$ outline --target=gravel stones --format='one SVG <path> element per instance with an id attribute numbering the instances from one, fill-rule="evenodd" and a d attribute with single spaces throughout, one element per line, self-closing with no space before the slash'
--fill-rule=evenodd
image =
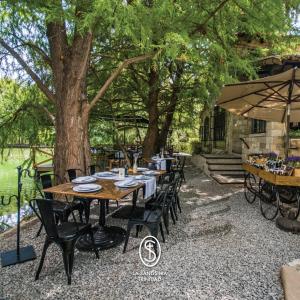
<path id="1" fill-rule="evenodd" d="M 175 226 L 170 222 L 170 235 L 166 235 L 166 243 L 161 242 L 162 252 L 161 259 L 157 266 L 151 269 L 144 267 L 139 258 L 138 249 L 142 237 L 149 233 L 144 229 L 138 238 L 134 237 L 135 230 L 130 238 L 126 254 L 122 254 L 122 245 L 112 249 L 100 252 L 100 260 L 95 259 L 94 253 L 76 252 L 71 286 L 67 286 L 60 250 L 55 246 L 51 246 L 47 253 L 44 266 L 38 281 L 34 281 L 34 274 L 38 265 L 44 240 L 44 233 L 35 239 L 38 224 L 22 232 L 22 245 L 34 244 L 38 257 L 35 261 L 1 269 L 0 298 L 11 299 L 160 299 L 214 299 L 218 300 L 263 299 L 279 299 L 282 294 L 279 277 L 279 270 L 282 265 L 299 257 L 300 240 L 298 236 L 278 230 L 273 222 L 265 220 L 260 213 L 257 201 L 251 205 L 245 201 L 242 190 L 231 186 L 222 186 L 204 175 L 199 170 L 188 167 L 186 171 L 187 184 L 183 185 L 180 195 L 183 212 L 178 214 L 179 219 Z M 0 241 L 0 251 L 11 249 L 15 246 L 15 236 Z M 126 227 L 126 221 L 108 218 L 107 224 Z M 98 209 L 97 204 L 92 212 L 93 218 L 97 222 Z M 154 269 L 160 275 L 153 275 L 146 273 Z"/>

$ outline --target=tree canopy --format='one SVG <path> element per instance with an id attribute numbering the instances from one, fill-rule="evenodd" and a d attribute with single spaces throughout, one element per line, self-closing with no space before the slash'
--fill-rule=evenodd
<path id="1" fill-rule="evenodd" d="M 27 97 L 28 109 L 24 110 L 23 96 L 16 101 L 10 114 L 14 119 L 14 130 L 8 130 L 2 139 L 2 146 L 23 133 L 17 127 L 38 133 L 41 124 L 51 124 L 55 135 L 53 139 L 65 162 L 56 163 L 58 167 L 65 164 L 74 166 L 75 153 L 63 147 L 60 137 L 73 136 L 76 142 L 84 145 L 83 153 L 88 147 L 88 141 L 82 141 L 79 137 L 88 133 L 75 132 L 75 128 L 89 129 L 92 142 L 97 141 L 97 130 L 110 134 L 114 132 L 114 125 L 104 122 L 102 116 L 130 115 L 149 119 L 149 125 L 143 134 L 144 146 L 149 152 L 156 150 L 151 145 L 163 145 L 172 125 L 185 127 L 184 121 L 191 127 L 204 103 L 210 103 L 217 95 L 222 84 L 238 80 L 241 76 L 252 78 L 257 76 L 254 61 L 259 57 L 293 51 L 296 32 L 294 26 L 300 0 L 206 0 L 202 1 L 144 0 L 117 1 L 113 0 L 33 0 L 29 1 L 5 0 L 0 2 L 0 37 L 1 75 L 13 78 L 34 97 Z M 8 119 L 1 113 L 0 128 L 7 128 Z M 27 126 L 22 126 L 23 122 L 15 122 L 20 118 L 28 121 Z M 28 138 L 28 142 L 35 143 L 40 140 Z M 73 117 L 77 120 L 70 129 Z M 30 117 L 34 110 L 36 119 Z M 89 159 L 83 157 L 82 164 Z"/>

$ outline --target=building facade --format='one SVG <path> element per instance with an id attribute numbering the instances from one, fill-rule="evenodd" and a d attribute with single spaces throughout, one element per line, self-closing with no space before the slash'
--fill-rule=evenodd
<path id="1" fill-rule="evenodd" d="M 206 106 L 201 114 L 201 125 L 200 129 L 201 151 L 204 153 L 217 153 L 240 154 L 245 161 L 249 153 L 260 153 L 275 152 L 282 156 L 284 155 L 285 124 L 277 122 L 269 122 L 242 117 L 232 114 L 213 104 L 211 107 Z M 291 68 L 296 67 L 300 67 L 300 55 L 291 55 L 293 56 L 273 57 L 269 57 L 259 62 L 261 67 L 259 73 L 259 77 L 264 77 L 274 75 L 286 71 Z M 298 123 L 290 123 L 291 134 L 289 155 L 300 155 L 300 119 Z"/>

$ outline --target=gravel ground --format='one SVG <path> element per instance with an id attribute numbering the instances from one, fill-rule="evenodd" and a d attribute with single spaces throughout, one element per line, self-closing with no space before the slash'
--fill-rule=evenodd
<path id="1" fill-rule="evenodd" d="M 19 265 L 1 269 L 0 294 L 4 299 L 142 299 L 159 299 L 280 299 L 282 292 L 279 277 L 280 266 L 299 257 L 300 240 L 298 236 L 279 231 L 273 222 L 265 220 L 260 213 L 257 202 L 250 206 L 244 199 L 240 187 L 221 186 L 204 175 L 198 170 L 188 167 L 186 172 L 187 182 L 182 188 L 181 195 L 183 211 L 177 224 L 171 226 L 171 231 L 165 244 L 161 243 L 162 255 L 159 264 L 151 269 L 144 267 L 139 258 L 138 251 L 140 239 L 130 238 L 127 253 L 122 255 L 122 246 L 101 252 L 99 261 L 95 258 L 93 253 L 76 252 L 71 286 L 67 286 L 61 254 L 56 246 L 50 246 L 39 281 L 33 279 L 39 260 L 44 239 L 44 235 L 34 238 L 38 226 L 22 232 L 22 243 L 25 245 L 33 243 L 38 255 L 38 260 Z M 13 248 L 15 244 L 14 237 L 0 241 L 0 251 Z M 122 225 L 125 229 L 126 223 L 109 218 L 107 223 Z M 97 220 L 96 210 L 91 217 Z M 146 234 L 145 229 L 141 236 Z"/>

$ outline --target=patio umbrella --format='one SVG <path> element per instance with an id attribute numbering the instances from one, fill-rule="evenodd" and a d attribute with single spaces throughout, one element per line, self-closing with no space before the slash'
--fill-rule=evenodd
<path id="1" fill-rule="evenodd" d="M 269 121 L 286 122 L 285 154 L 287 158 L 288 154 L 289 142 L 289 126 L 290 122 L 300 122 L 300 70 L 296 67 L 285 72 L 272 76 L 265 77 L 257 80 L 242 82 L 235 84 L 231 84 L 224 86 L 218 99 L 217 104 L 230 112 L 241 116 Z"/>

